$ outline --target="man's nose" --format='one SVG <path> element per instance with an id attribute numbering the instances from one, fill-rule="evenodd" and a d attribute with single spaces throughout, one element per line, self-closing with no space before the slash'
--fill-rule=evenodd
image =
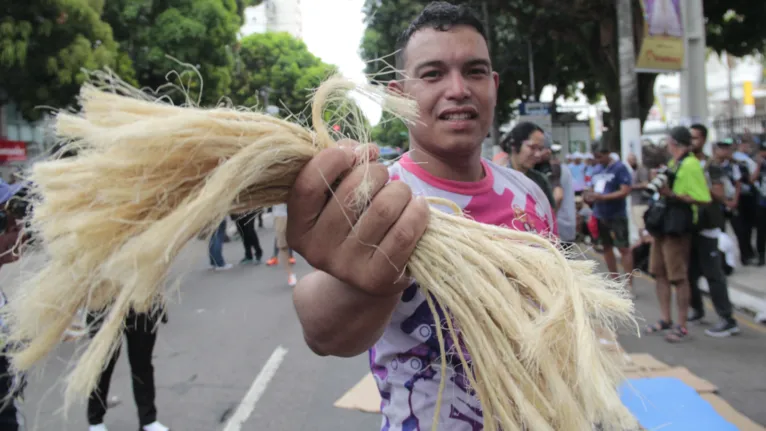
<path id="1" fill-rule="evenodd" d="M 462 74 L 463 73 L 455 72 L 450 74 L 448 81 L 448 86 L 447 97 L 451 99 L 456 99 L 461 100 L 470 97 L 470 92 L 467 85 L 465 78 Z"/>

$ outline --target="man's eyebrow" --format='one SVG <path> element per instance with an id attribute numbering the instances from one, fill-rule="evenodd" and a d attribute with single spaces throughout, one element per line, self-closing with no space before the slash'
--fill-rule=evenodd
<path id="1" fill-rule="evenodd" d="M 473 59 L 466 62 L 466 66 L 470 67 L 475 66 L 485 66 L 489 68 L 491 68 L 491 62 L 487 59 L 480 58 L 478 59 Z"/>
<path id="2" fill-rule="evenodd" d="M 439 60 L 429 60 L 431 61 L 426 61 L 418 64 L 415 68 L 415 73 L 417 74 L 423 69 L 429 67 L 442 67 L 444 66 L 444 62 Z"/>
<path id="3" fill-rule="evenodd" d="M 423 69 L 429 67 L 444 67 L 445 63 L 440 60 L 431 60 L 429 61 L 425 61 L 419 64 L 415 68 L 415 73 L 417 74 Z M 485 66 L 488 68 L 491 68 L 491 64 L 490 60 L 483 58 L 477 58 L 466 61 L 464 67 Z"/>

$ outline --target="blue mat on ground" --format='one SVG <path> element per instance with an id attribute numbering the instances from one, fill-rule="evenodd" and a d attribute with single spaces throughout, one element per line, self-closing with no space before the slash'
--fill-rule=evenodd
<path id="1" fill-rule="evenodd" d="M 649 431 L 655 430 L 668 431 L 738 431 L 737 427 L 725 420 L 707 401 L 700 397 L 694 389 L 677 378 L 663 377 L 630 379 L 620 387 L 621 401 L 633 414 L 644 428 Z"/>

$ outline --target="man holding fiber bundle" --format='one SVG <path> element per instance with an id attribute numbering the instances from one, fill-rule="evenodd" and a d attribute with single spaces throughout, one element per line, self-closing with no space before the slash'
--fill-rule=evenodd
<path id="1" fill-rule="evenodd" d="M 368 170 L 372 183 L 372 200 L 362 213 L 348 203 L 365 175 L 365 167 L 354 167 L 360 157 L 376 160 L 378 155 L 355 150 L 355 142 L 343 142 L 345 146 L 322 151 L 303 169 L 290 193 L 287 235 L 289 244 L 318 270 L 300 280 L 294 292 L 294 301 L 307 344 L 316 354 L 350 357 L 369 351 L 370 364 L 382 397 L 383 429 L 394 431 L 432 428 L 442 372 L 447 377 L 438 422 L 439 430 L 454 431 L 482 429 L 482 408 L 467 379 L 459 358 L 448 352 L 448 368 L 439 367 L 440 355 L 434 318 L 418 285 L 401 272 L 427 226 L 430 212 L 424 196 L 450 199 L 478 222 L 544 234 L 554 233 L 554 215 L 544 192 L 521 173 L 486 162 L 481 157 L 481 145 L 492 123 L 499 80 L 491 65 L 484 26 L 468 8 L 437 1 L 427 6 L 400 37 L 396 61 L 400 76 L 388 85 L 418 101 L 420 120 L 409 128 L 411 151 L 388 169 L 372 162 Z M 339 184 L 332 193 L 326 184 Z"/>

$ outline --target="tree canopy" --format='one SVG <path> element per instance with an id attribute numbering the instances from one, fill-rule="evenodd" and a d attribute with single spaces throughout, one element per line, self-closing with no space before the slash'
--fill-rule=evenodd
<path id="1" fill-rule="evenodd" d="M 499 91 L 496 119 L 503 122 L 511 118 L 514 102 L 538 95 L 545 85 L 554 85 L 557 95 L 572 95 L 580 85 L 585 86 L 580 90 L 592 101 L 602 94 L 605 98 L 611 111 L 609 129 L 619 133 L 620 109 L 620 90 L 616 10 L 614 0 L 583 0 L 562 2 L 558 0 L 464 0 L 452 2 L 470 5 L 479 13 L 485 3 L 490 13 L 483 17 L 489 28 L 493 65 L 500 75 L 501 86 Z M 750 0 L 704 0 L 708 44 L 715 49 L 741 55 L 762 51 L 766 45 L 766 26 L 760 25 L 766 17 L 766 8 L 755 8 Z M 367 0 L 364 9 L 367 27 L 360 49 L 363 59 L 370 61 L 394 52 L 397 37 L 430 0 Z M 641 73 L 638 77 L 639 116 L 644 121 L 654 101 L 654 84 L 657 74 Z M 633 0 L 634 14 L 634 41 L 639 48 L 642 41 L 643 17 L 639 1 Z M 531 44 L 535 69 L 535 95 L 531 91 L 527 66 L 529 58 L 527 44 Z M 376 74 L 387 66 L 380 61 L 368 62 L 367 73 Z M 614 147 L 618 146 L 618 137 L 616 132 L 609 137 Z"/>
<path id="2" fill-rule="evenodd" d="M 264 105 L 268 96 L 268 103 L 278 107 L 282 116 L 293 114 L 308 120 L 307 116 L 303 115 L 312 92 L 326 78 L 336 72 L 336 68 L 325 63 L 308 51 L 305 43 L 287 33 L 271 33 L 253 34 L 242 39 L 237 53 L 233 85 L 230 97 L 235 104 L 247 106 Z"/>
<path id="3" fill-rule="evenodd" d="M 174 71 L 190 71 L 189 66 L 196 68 L 201 76 L 202 89 L 201 100 L 203 104 L 215 103 L 230 90 L 234 61 L 233 50 L 237 41 L 237 34 L 242 23 L 242 14 L 248 2 L 241 0 L 108 0 L 104 12 L 104 20 L 112 27 L 115 39 L 122 49 L 132 60 L 138 82 L 145 87 L 156 89 L 174 79 L 168 73 Z M 200 96 L 200 81 L 195 75 L 183 80 L 191 97 L 195 102 Z"/>
<path id="4" fill-rule="evenodd" d="M 0 106 L 8 100 L 14 100 L 26 118 L 35 120 L 44 112 L 36 108 L 40 106 L 64 108 L 72 103 L 86 77 L 81 68 L 98 69 L 108 66 L 130 80 L 132 76 L 130 61 L 127 56 L 119 52 L 110 26 L 101 19 L 103 0 L 6 1 L 1 9 L 3 16 L 0 20 L 0 93 L 5 92 L 4 97 L 0 97 Z"/>

